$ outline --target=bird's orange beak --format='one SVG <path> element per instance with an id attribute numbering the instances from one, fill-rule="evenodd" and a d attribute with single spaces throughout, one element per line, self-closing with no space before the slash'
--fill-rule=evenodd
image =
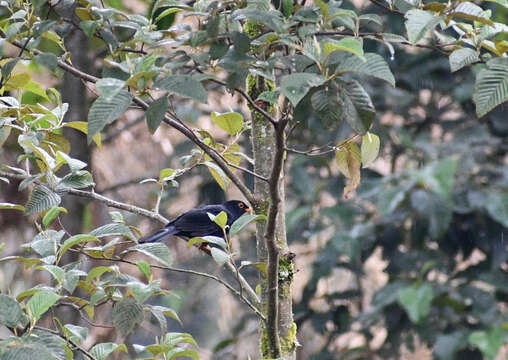
<path id="1" fill-rule="evenodd" d="M 248 206 L 245 210 L 246 212 L 251 213 L 252 211 L 253 210 L 249 207 Z"/>

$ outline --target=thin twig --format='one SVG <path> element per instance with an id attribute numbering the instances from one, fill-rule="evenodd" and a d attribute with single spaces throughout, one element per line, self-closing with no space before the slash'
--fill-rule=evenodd
<path id="1" fill-rule="evenodd" d="M 203 277 L 211 279 L 223 285 L 234 294 L 238 297 L 248 306 L 263 320 L 265 320 L 264 315 L 260 312 L 258 308 L 252 304 L 249 300 L 240 294 L 239 291 L 232 287 L 230 284 L 218 277 L 210 274 L 193 270 L 177 268 L 174 267 L 151 264 L 150 263 L 150 267 L 168 271 L 176 272 L 194 275 Z M 137 267 L 137 263 L 118 257 L 112 258 L 101 258 L 101 260 L 112 262 L 119 262 L 135 266 Z M 81 251 L 81 254 L 94 259 L 93 257 L 85 252 Z M 249 286 L 247 282 L 248 288 L 250 288 L 250 284 Z"/>
<path id="2" fill-rule="evenodd" d="M 66 341 L 78 350 L 84 355 L 91 360 L 97 360 L 92 354 L 69 338 L 60 333 L 59 331 L 46 328 L 38 326 L 34 326 L 34 328 L 39 330 L 48 332 L 58 336 Z"/>

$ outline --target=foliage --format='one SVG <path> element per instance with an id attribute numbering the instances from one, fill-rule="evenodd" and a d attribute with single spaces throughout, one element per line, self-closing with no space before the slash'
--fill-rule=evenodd
<path id="1" fill-rule="evenodd" d="M 289 121 L 285 151 L 296 156 L 288 159 L 294 206 L 288 213 L 288 231 L 291 241 L 311 242 L 318 237 L 324 242 L 312 267 L 312 274 L 295 309 L 300 318 L 298 326 L 310 320 L 316 331 L 331 340 L 352 329 L 365 338 L 365 353 L 370 353 L 369 343 L 374 325 L 384 325 L 389 333 L 378 352 L 385 358 L 396 358 L 403 343 L 411 344 L 415 333 L 441 358 L 480 351 L 486 358 L 494 358 L 503 343 L 508 319 L 502 311 L 506 301 L 506 246 L 501 232 L 508 225 L 506 167 L 498 150 L 502 137 L 469 115 L 474 107 L 477 115 L 496 125 L 495 114 L 508 99 L 507 25 L 494 19 L 491 10 L 467 1 L 442 3 L 395 1 L 385 8 L 389 13 L 357 12 L 350 4 L 332 0 L 303 5 L 296 2 L 255 0 L 243 2 L 198 1 L 153 1 L 147 14 L 134 14 L 120 1 L 105 5 L 96 1 L 22 2 L 10 0 L 0 3 L 1 38 L 16 48 L 1 60 L 0 146 L 10 142 L 17 155 L 16 162 L 2 164 L 1 181 L 20 181 L 18 191 L 30 191 L 25 204 L 1 202 L 2 211 L 21 211 L 32 218 L 38 234 L 23 246 L 35 257 L 13 256 L 3 258 L 49 274 L 51 280 L 12 297 L 0 296 L 0 323 L 12 329 L 13 335 L 0 343 L 1 358 L 72 358 L 77 351 L 92 359 L 104 359 L 114 351 L 127 351 L 126 345 L 104 342 L 83 350 L 88 328 L 63 323 L 49 311 L 66 305 L 91 322 L 100 305 L 111 306 L 111 323 L 122 337 L 129 335 L 151 315 L 159 324 L 161 335 L 151 345 L 134 345 L 136 356 L 165 358 L 198 357 L 195 340 L 189 334 L 168 332 L 166 316 L 181 321 L 172 308 L 153 305 L 147 300 L 168 293 L 152 275 L 151 266 L 171 271 L 172 253 L 165 244 L 135 244 L 136 230 L 115 213 L 113 222 L 81 234 L 68 234 L 56 220 L 68 211 L 62 205 L 62 196 L 81 196 L 158 220 L 161 198 L 195 167 L 205 167 L 224 191 L 232 182 L 249 198 L 248 187 L 239 183 L 238 172 L 251 175 L 248 148 L 241 140 L 249 137 L 252 124 L 240 111 L 215 109 L 211 97 L 218 87 L 237 94 L 276 128 L 284 118 Z M 146 179 L 160 186 L 153 212 L 113 201 L 95 194 L 94 176 L 83 161 L 70 157 L 71 144 L 62 129 L 79 131 L 100 148 L 102 132 L 133 108 L 146 111 L 147 128 L 152 134 L 163 124 L 173 127 L 194 144 L 182 158 L 181 168 L 160 170 L 159 179 Z M 41 85 L 36 74 L 44 72 L 58 78 L 67 71 L 92 85 L 97 96 L 90 107 L 86 122 L 67 120 L 68 104 L 62 102 L 59 90 Z M 220 265 L 231 265 L 241 290 L 226 285 L 258 315 L 259 310 L 243 295 L 240 268 L 251 265 L 266 275 L 266 263 L 248 262 L 237 268 L 226 229 L 227 214 L 211 217 L 224 231 L 225 239 L 195 238 L 189 244 L 212 243 L 211 256 Z M 100 78 L 73 67 L 64 40 L 71 30 L 83 31 L 100 51 Z M 363 309 L 362 266 L 379 248 L 387 265 L 388 282 L 374 294 L 370 307 Z M 197 103 L 218 130 L 218 135 L 184 121 L 174 103 Z M 351 273 L 358 285 L 340 292 L 317 294 L 318 282 L 332 276 L 335 269 Z M 274 85 L 254 99 L 243 90 L 248 75 Z M 380 150 L 392 165 L 385 177 L 373 169 Z M 265 221 L 264 215 L 240 218 L 231 228 L 232 236 L 254 220 Z M 379 111 L 401 117 L 404 125 L 375 121 Z M 395 55 L 395 45 L 432 51 L 431 56 L 423 53 Z M 122 264 L 136 265 L 147 281 L 142 281 L 120 269 Z M 101 262 L 89 269 L 81 260 L 68 261 L 68 253 Z M 330 311 L 314 310 L 310 304 L 315 297 L 323 297 Z M 323 208 L 316 200 L 325 191 L 337 204 Z M 127 260 L 134 252 L 158 263 Z M 343 191 L 345 199 L 357 192 L 356 202 L 346 203 L 338 194 Z M 423 101 L 426 80 L 432 85 L 428 101 Z M 460 87 L 452 80 L 451 71 L 464 79 Z M 52 317 L 52 327 L 40 326 L 45 317 Z M 462 262 L 472 257 L 477 262 L 464 268 Z M 325 347 L 317 357 L 331 356 Z M 459 117 L 449 121 L 447 111 Z M 284 348 L 295 349 L 294 340 Z M 278 116 L 268 114 L 270 105 Z M 433 129 L 442 134 L 430 137 Z M 497 8 L 507 4 L 496 0 Z M 323 326 L 330 319 L 332 327 Z"/>

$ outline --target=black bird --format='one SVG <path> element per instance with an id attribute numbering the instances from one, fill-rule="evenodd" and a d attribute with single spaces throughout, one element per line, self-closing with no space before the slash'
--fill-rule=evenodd
<path id="1" fill-rule="evenodd" d="M 146 237 L 142 238 L 137 242 L 142 243 L 157 242 L 171 235 L 180 236 L 188 238 L 197 237 L 210 236 L 223 237 L 222 229 L 209 218 L 208 213 L 216 215 L 223 211 L 227 214 L 227 232 L 229 228 L 240 216 L 247 212 L 251 212 L 251 208 L 243 202 L 238 200 L 231 200 L 222 204 L 201 206 L 183 213 L 170 222 L 162 229 Z M 210 250 L 204 242 L 199 249 L 205 249 L 208 253 Z"/>

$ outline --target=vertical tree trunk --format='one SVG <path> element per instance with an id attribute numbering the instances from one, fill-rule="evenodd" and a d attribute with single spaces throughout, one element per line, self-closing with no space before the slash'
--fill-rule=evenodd
<path id="1" fill-rule="evenodd" d="M 66 72 L 64 76 L 61 91 L 62 97 L 62 101 L 69 104 L 69 109 L 66 115 L 65 121 L 87 121 L 88 106 L 86 93 L 86 89 L 82 81 L 70 73 Z M 72 29 L 69 35 L 65 37 L 65 45 L 67 49 L 71 54 L 71 61 L 75 66 L 83 71 L 87 72 L 90 67 L 90 61 L 87 54 L 88 46 L 88 40 L 85 34 L 77 29 Z M 82 230 L 82 222 L 86 203 L 85 199 L 78 199 L 70 197 L 64 197 L 63 205 L 69 212 L 72 216 L 63 217 L 63 223 L 67 230 L 72 234 L 79 234 Z M 64 134 L 71 144 L 71 157 L 84 161 L 91 167 L 90 160 L 90 153 L 86 138 L 83 134 L 73 129 L 64 128 Z M 68 17 L 72 17 L 75 11 L 71 11 Z"/>
<path id="2" fill-rule="evenodd" d="M 279 252 L 278 273 L 278 331 L 280 347 L 280 356 L 285 359 L 295 359 L 296 325 L 293 320 L 292 305 L 292 288 L 293 268 L 292 257 L 288 251 L 285 223 L 285 205 L 283 173 L 283 169 L 279 183 L 280 200 L 275 231 L 275 237 Z M 252 123 L 252 143 L 254 162 L 254 171 L 268 179 L 271 174 L 276 147 L 276 132 L 274 126 L 259 113 L 250 108 Z M 256 206 L 256 213 L 267 215 L 271 200 L 269 183 L 255 177 L 255 185 L 254 194 L 258 202 Z M 268 250 L 265 237 L 266 222 L 258 222 L 256 231 L 257 255 L 260 262 L 268 263 Z M 247 90 L 250 97 L 255 100 L 260 93 L 273 87 L 262 78 L 249 76 L 247 82 Z M 265 323 L 261 323 L 261 354 L 264 359 L 274 357 L 276 352 L 273 346 L 273 341 L 269 337 Z M 266 315 L 269 298 L 269 288 L 267 278 L 261 278 L 261 298 L 262 310 Z M 274 115 L 274 108 L 268 108 L 267 111 Z"/>

